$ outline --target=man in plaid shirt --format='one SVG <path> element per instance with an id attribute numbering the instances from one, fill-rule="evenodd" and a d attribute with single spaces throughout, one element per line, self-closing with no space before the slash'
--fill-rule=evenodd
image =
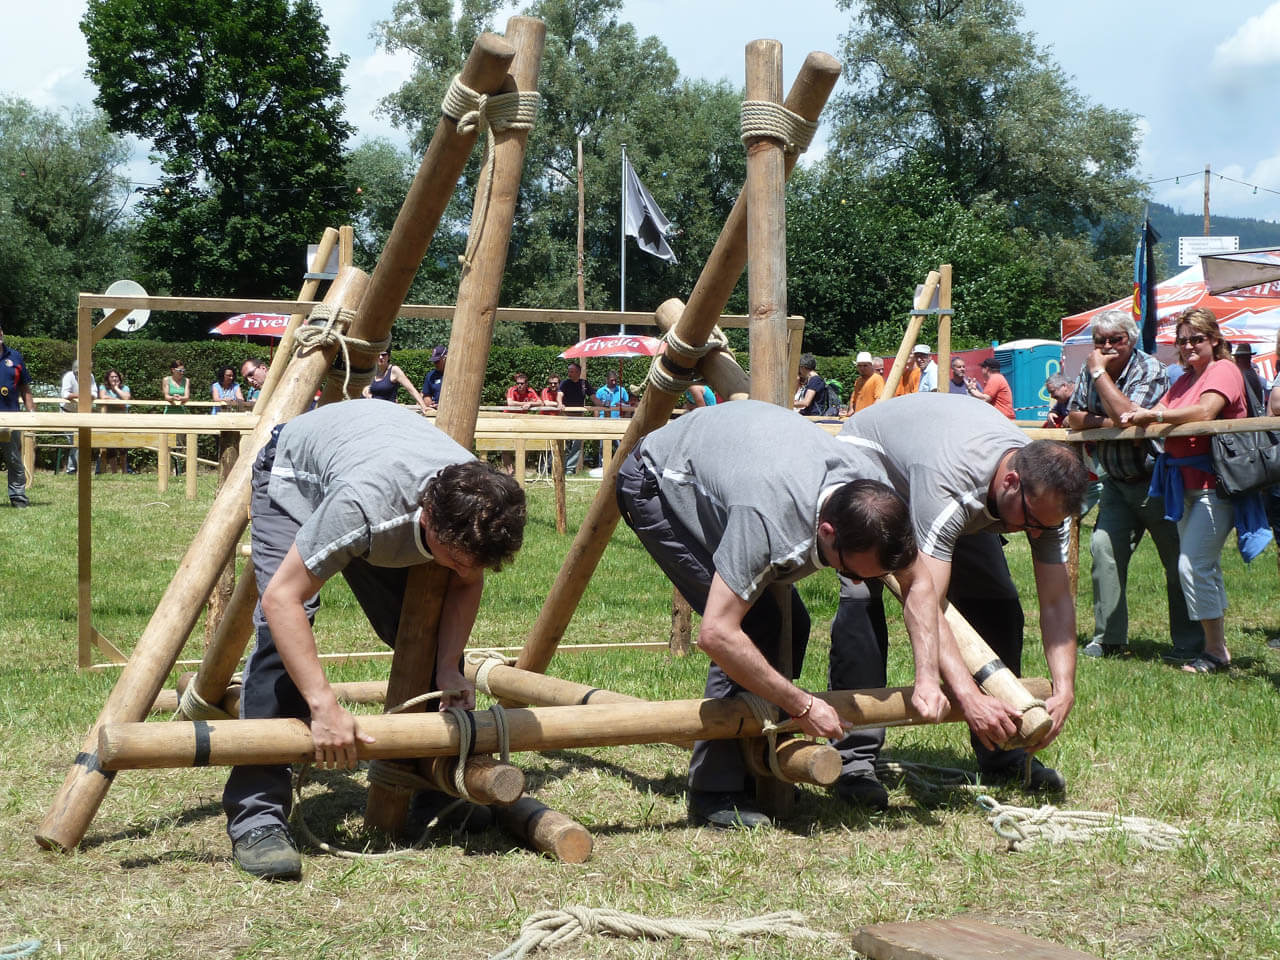
<path id="1" fill-rule="evenodd" d="M 1163 499 L 1148 492 L 1154 458 L 1147 441 L 1112 440 L 1098 442 L 1096 452 L 1102 468 L 1099 511 L 1091 543 L 1095 630 L 1092 641 L 1084 648 L 1086 657 L 1114 656 L 1123 652 L 1129 639 L 1126 588 L 1129 561 L 1145 530 L 1151 534 L 1165 571 L 1173 659 L 1187 662 L 1199 653 L 1204 638 L 1196 623 L 1190 621 L 1178 573 L 1179 537 L 1176 525 L 1165 519 Z M 1171 385 L 1163 365 L 1156 358 L 1137 349 L 1138 330 L 1128 310 L 1106 310 L 1095 318 L 1092 328 L 1094 348 L 1082 368 L 1070 402 L 1067 424 L 1073 430 L 1120 426 L 1120 415 L 1129 410 L 1153 407 Z"/>

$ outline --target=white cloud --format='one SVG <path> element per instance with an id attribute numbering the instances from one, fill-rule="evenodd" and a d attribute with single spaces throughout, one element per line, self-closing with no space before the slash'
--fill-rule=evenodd
<path id="1" fill-rule="evenodd" d="M 1280 63 L 1280 2 L 1275 2 L 1261 13 L 1247 19 L 1232 36 L 1218 44 L 1213 53 L 1212 66 L 1216 72 L 1232 73 Z"/>
<path id="2" fill-rule="evenodd" d="M 344 77 L 348 88 L 345 97 L 346 117 L 359 129 L 355 139 L 359 141 L 381 136 L 389 139 L 402 147 L 407 145 L 406 133 L 393 127 L 387 118 L 379 112 L 378 103 L 385 96 L 393 92 L 412 76 L 415 58 L 411 52 L 402 49 L 390 53 L 380 48 L 367 56 L 351 59 Z"/>

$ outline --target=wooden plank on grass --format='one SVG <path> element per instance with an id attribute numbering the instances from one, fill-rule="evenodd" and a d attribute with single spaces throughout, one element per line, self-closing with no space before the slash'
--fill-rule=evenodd
<path id="1" fill-rule="evenodd" d="M 854 934 L 853 948 L 873 960 L 1099 960 L 1096 956 L 1059 946 L 1017 931 L 964 916 L 945 919 L 879 924 L 863 927 Z"/>

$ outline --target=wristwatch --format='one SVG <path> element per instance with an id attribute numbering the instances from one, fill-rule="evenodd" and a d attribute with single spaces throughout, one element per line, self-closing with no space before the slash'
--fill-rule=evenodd
<path id="1" fill-rule="evenodd" d="M 1105 367 L 1094 371 L 1092 370 L 1088 372 L 1092 380 L 1095 381 L 1101 377 L 1105 372 Z"/>

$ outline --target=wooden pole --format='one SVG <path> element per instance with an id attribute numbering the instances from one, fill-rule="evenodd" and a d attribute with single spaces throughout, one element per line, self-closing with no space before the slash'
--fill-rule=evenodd
<path id="1" fill-rule="evenodd" d="M 937 391 L 945 393 L 950 389 L 948 382 L 950 374 L 952 314 L 952 264 L 944 264 L 940 267 L 938 335 L 938 380 Z"/>
<path id="2" fill-rule="evenodd" d="M 511 806 L 494 808 L 494 813 L 498 823 L 506 830 L 530 847 L 562 862 L 574 864 L 584 863 L 589 859 L 593 845 L 593 837 L 582 825 L 526 795 Z"/>
<path id="3" fill-rule="evenodd" d="M 565 470 L 565 443 L 563 439 L 556 439 L 550 442 L 551 467 L 555 504 L 556 517 L 555 521 L 557 534 L 564 535 L 567 531 L 566 475 Z"/>
<path id="4" fill-rule="evenodd" d="M 886 380 L 881 400 L 885 400 L 893 397 L 901 380 L 923 323 L 924 316 L 918 312 L 928 309 L 938 289 L 941 275 L 939 271 L 930 271 L 923 287 L 919 294 L 914 300 L 914 309 L 909 321 L 892 368 Z"/>
<path id="5" fill-rule="evenodd" d="M 103 773 L 96 760 L 97 728 L 106 723 L 143 719 L 191 632 L 223 565 L 231 555 L 246 523 L 252 455 L 240 457 L 192 542 L 135 648 L 36 834 L 37 843 L 46 848 L 64 850 L 77 846 L 110 786 L 111 778 Z M 295 358 L 282 385 L 251 437 L 250 450 L 254 453 L 265 445 L 274 426 L 307 409 L 319 380 L 331 363 L 337 346 Z M 363 292 L 367 277 L 351 268 L 338 276 L 325 301 L 349 308 Z"/>
<path id="6" fill-rule="evenodd" d="M 677 588 L 673 588 L 672 597 L 672 623 L 669 650 L 672 655 L 681 658 L 688 656 L 690 652 L 692 643 L 692 607 Z"/>
<path id="7" fill-rule="evenodd" d="M 834 784 L 841 774 L 842 761 L 839 751 L 827 743 L 821 743 L 793 737 L 779 742 L 777 748 L 778 767 L 786 778 L 793 783 L 804 783 L 825 787 Z M 748 768 L 759 783 L 779 783 L 792 793 L 790 787 L 777 781 L 769 764 L 767 755 L 769 748 L 767 739 L 762 737 L 744 742 L 744 753 Z"/>
<path id="8" fill-rule="evenodd" d="M 667 742 L 672 740 L 756 738 L 763 729 L 747 704 L 738 698 L 609 703 L 513 709 L 505 711 L 511 752 L 523 752 Z M 103 725 L 95 749 L 103 770 L 205 766 L 282 764 L 308 762 L 315 756 L 309 725 L 295 718 L 161 723 L 126 722 Z M 457 756 L 460 734 L 452 715 L 430 712 L 361 716 L 361 728 L 375 738 L 375 743 L 357 743 L 360 760 Z M 910 702 L 911 686 L 859 691 L 831 691 L 813 694 L 831 704 L 841 717 L 858 727 L 918 725 L 934 722 L 919 715 Z M 472 750 L 477 754 L 493 754 L 500 748 L 498 731 L 490 711 L 472 712 Z M 942 722 L 964 722 L 963 712 L 953 707 Z"/>
<path id="9" fill-rule="evenodd" d="M 468 450 L 473 445 L 480 400 L 527 143 L 529 130 L 507 129 L 494 133 L 492 165 L 484 164 L 477 186 L 468 250 L 469 260 L 463 267 L 450 339 L 448 376 L 444 382 L 436 426 Z M 443 602 L 452 574 L 447 568 L 429 564 L 413 568 L 408 575 L 388 688 L 388 707 L 396 706 L 431 690 L 436 664 L 436 640 Z M 510 74 L 501 83 L 500 92 L 535 91 L 547 28 L 539 19 L 516 16 L 507 21 L 507 41 L 514 51 Z M 364 816 L 367 824 L 398 834 L 407 820 L 411 791 L 371 783 Z M 522 469 L 523 450 L 517 450 Z"/>
<path id="10" fill-rule="evenodd" d="M 1211 232 L 1210 211 L 1210 165 L 1206 163 L 1204 173 L 1203 206 L 1204 221 L 1203 226 L 1204 236 L 1209 236 Z"/>
<path id="11" fill-rule="evenodd" d="M 714 350 L 702 357 L 697 364 L 698 372 L 717 395 L 727 400 L 747 398 L 750 393 L 750 378 L 730 353 L 724 350 Z M 659 306 L 655 314 L 657 325 L 664 333 L 676 325 L 686 306 L 677 298 L 671 298 Z M 794 373 L 789 373 L 789 382 L 794 380 Z"/>
<path id="12" fill-rule="evenodd" d="M 162 494 L 167 492 L 172 463 L 170 448 L 170 434 L 162 432 L 158 436 L 158 468 L 157 491 Z"/>
<path id="13" fill-rule="evenodd" d="M 212 591 L 206 608 L 205 627 L 205 645 L 206 649 L 213 641 L 217 630 L 228 608 L 235 587 L 235 559 L 233 555 L 225 564 Z M 218 435 L 219 453 L 219 476 L 217 489 L 220 491 L 235 464 L 238 454 L 240 437 L 239 433 L 232 431 L 224 431 Z M 251 570 L 248 575 L 252 576 Z"/>
<path id="14" fill-rule="evenodd" d="M 519 768 L 485 755 L 468 757 L 464 769 L 463 782 L 469 795 L 475 803 L 486 805 L 509 805 L 517 801 L 525 790 L 525 776 Z M 454 782 L 455 773 L 459 760 L 455 757 L 431 757 L 422 763 L 426 777 L 434 781 L 442 792 L 455 797 L 462 797 Z"/>
<path id="15" fill-rule="evenodd" d="M 641 438 L 668 421 L 677 397 L 652 388 L 645 391 L 595 498 L 576 535 L 550 593 L 530 631 L 517 664 L 523 668 L 543 673 L 559 644 L 620 517 L 615 497 L 616 468 Z M 712 331 L 746 265 L 746 198 L 740 194 L 702 271 L 676 328 L 682 341 L 695 346 L 703 344 Z M 809 120 L 816 120 L 840 74 L 841 66 L 831 55 L 811 52 L 800 70 L 785 106 Z M 698 359 L 669 348 L 667 354 L 676 365 L 693 366 Z M 797 157 L 788 153 L 784 167 L 789 175 Z"/>
<path id="16" fill-rule="evenodd" d="M 185 438 L 186 457 L 185 472 L 185 496 L 187 500 L 193 501 L 197 498 L 198 488 L 198 479 L 197 475 L 198 463 L 198 435 L 194 433 L 186 433 Z"/>
<path id="17" fill-rule="evenodd" d="M 78 454 L 77 482 L 78 532 L 77 569 L 77 614 L 78 660 L 81 667 L 88 667 L 92 661 L 93 626 L 92 621 L 92 483 L 93 470 L 90 429 L 80 428 L 76 434 Z M 86 414 L 92 411 L 93 396 L 87 387 L 92 369 L 93 327 L 91 309 L 82 306 L 77 309 L 77 413 Z"/>

